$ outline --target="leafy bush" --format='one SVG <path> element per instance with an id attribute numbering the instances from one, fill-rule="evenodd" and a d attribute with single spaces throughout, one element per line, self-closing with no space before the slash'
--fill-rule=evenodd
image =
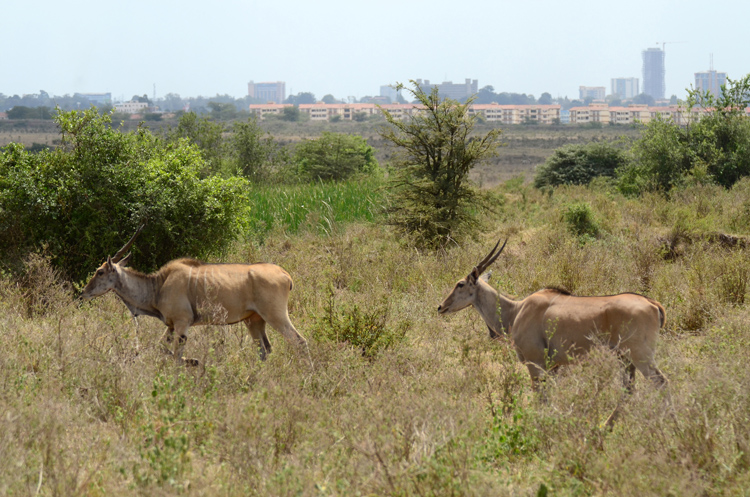
<path id="1" fill-rule="evenodd" d="M 376 305 L 370 309 L 362 310 L 359 305 L 345 306 L 337 306 L 333 289 L 329 287 L 329 297 L 324 306 L 323 313 L 318 319 L 313 332 L 315 337 L 320 340 L 350 345 L 360 350 L 363 357 L 372 358 L 381 351 L 389 348 L 402 340 L 411 323 L 403 322 L 394 328 L 387 325 L 388 315 L 388 309 L 386 304 Z"/>
<path id="2" fill-rule="evenodd" d="M 297 146 L 294 157 L 298 172 L 301 176 L 309 180 L 338 181 L 345 179 L 357 173 L 372 173 L 377 169 L 378 165 L 373 147 L 369 146 L 363 137 L 356 135 L 349 135 L 340 133 L 324 132 L 319 138 L 304 141 Z"/>
<path id="3" fill-rule="evenodd" d="M 569 145 L 556 149 L 543 165 L 538 168 L 533 184 L 538 188 L 546 186 L 557 186 L 565 184 L 588 184 L 593 179 L 600 176 L 615 177 L 617 169 L 627 165 L 628 159 L 625 152 L 608 143 L 591 143 L 583 145 Z"/>
<path id="4" fill-rule="evenodd" d="M 567 226 L 569 231 L 574 235 L 580 237 L 596 237 L 599 233 L 599 227 L 589 204 L 587 203 L 577 203 L 569 205 L 563 215 L 563 219 Z"/>
<path id="5" fill-rule="evenodd" d="M 670 118 L 658 116 L 644 128 L 641 138 L 635 142 L 632 148 L 634 159 L 632 163 L 622 168 L 619 172 L 618 182 L 620 191 L 626 194 L 636 194 L 646 191 L 667 191 L 681 182 L 691 167 L 691 157 L 688 149 L 685 145 L 685 130 L 681 128 Z"/>
<path id="6" fill-rule="evenodd" d="M 169 145 L 142 128 L 133 133 L 122 133 L 110 127 L 110 116 L 87 110 L 59 114 L 56 118 L 62 132 L 62 148 L 30 155 L 18 143 L 5 147 L 0 154 L 0 231 L 4 234 L 0 241 L 0 255 L 6 263 L 17 268 L 26 254 L 45 247 L 55 266 L 61 269 L 67 278 L 82 279 L 124 243 L 142 222 L 149 223 L 134 249 L 139 268 L 152 269 L 177 256 L 203 256 L 223 250 L 240 232 L 247 207 L 244 181 L 237 178 L 226 180 L 214 177 L 200 180 L 199 173 L 205 164 L 197 148 L 184 140 Z"/>
<path id="7" fill-rule="evenodd" d="M 227 144 L 227 154 L 233 167 L 233 171 L 256 183 L 265 182 L 277 166 L 282 165 L 288 161 L 286 149 L 275 142 L 270 134 L 266 135 L 255 118 L 251 117 L 246 121 L 235 122 L 232 127 L 233 132 Z"/>
<path id="8" fill-rule="evenodd" d="M 222 134 L 224 130 L 224 126 L 205 117 L 200 117 L 194 112 L 187 112 L 180 117 L 178 124 L 175 128 L 171 128 L 167 134 L 169 140 L 176 144 L 182 139 L 186 139 L 191 143 L 197 146 L 205 162 L 202 169 L 200 171 L 201 175 L 205 176 L 218 171 L 221 167 L 221 161 L 223 153 L 223 147 Z"/>

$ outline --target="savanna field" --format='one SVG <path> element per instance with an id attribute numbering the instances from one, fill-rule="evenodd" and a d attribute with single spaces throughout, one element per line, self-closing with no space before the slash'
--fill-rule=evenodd
<path id="1" fill-rule="evenodd" d="M 112 114 L 94 109 L 58 113 L 54 120 L 60 138 L 0 135 L 0 421 L 0 495 L 39 496 L 181 495 L 192 496 L 721 496 L 750 495 L 750 371 L 748 367 L 750 260 L 750 123 L 744 113 L 750 93 L 750 74 L 717 99 L 690 92 L 689 105 L 702 105 L 703 117 L 682 127 L 662 117 L 639 126 L 515 126 L 503 131 L 468 114 L 467 105 L 411 90 L 423 109 L 403 122 L 386 113 L 368 121 L 324 124 L 244 116 L 231 122 L 187 112 L 161 130 L 112 124 Z M 472 308 L 439 316 L 437 306 L 501 239 L 508 246 L 491 267 L 490 285 L 517 300 L 548 286 L 585 296 L 636 292 L 660 301 L 667 318 L 657 342 L 656 361 L 669 383 L 661 389 L 637 373 L 633 395 L 625 394 L 622 362 L 604 344 L 550 375 L 536 392 L 510 338 L 491 339 L 484 321 Z M 164 323 L 146 315 L 136 320 L 113 292 L 85 302 L 80 296 L 88 278 L 142 225 L 146 225 L 133 246 L 130 266 L 146 273 L 177 257 L 192 256 L 210 262 L 274 262 L 295 280 L 288 307 L 292 323 L 307 340 L 309 355 L 267 327 L 272 352 L 265 362 L 244 324 L 190 327 L 182 366 L 163 350 Z M 14 134 L 29 123 L 9 122 Z M 166 308 L 140 307 L 157 314 Z"/>
<path id="2" fill-rule="evenodd" d="M 289 308 L 292 322 L 309 343 L 310 359 L 299 355 L 274 329 L 267 330 L 274 351 L 264 363 L 243 325 L 191 328 L 185 354 L 200 360 L 200 367 L 179 367 L 159 348 L 164 324 L 146 316 L 135 323 L 124 306 L 112 293 L 85 304 L 75 298 L 79 291 L 58 274 L 42 253 L 26 258 L 25 281 L 5 274 L 0 281 L 0 495 L 577 495 L 748 495 L 750 491 L 750 381 L 746 346 L 750 333 L 746 295 L 750 272 L 746 244 L 750 222 L 750 180 L 741 180 L 729 189 L 716 186 L 687 186 L 667 197 L 658 193 L 626 198 L 604 181 L 585 186 L 540 190 L 517 178 L 488 189 L 497 200 L 496 212 L 484 214 L 485 232 L 473 240 L 432 252 L 411 249 L 381 221 L 382 189 L 378 179 L 339 183 L 255 189 L 247 232 L 220 261 L 277 263 L 295 278 Z M 532 389 L 527 373 L 507 339 L 491 341 L 482 319 L 469 309 L 447 317 L 436 314 L 437 305 L 500 238 L 510 238 L 504 253 L 493 265 L 492 285 L 517 299 L 546 286 L 560 286 L 580 295 L 640 292 L 662 302 L 668 318 L 655 357 L 670 386 L 658 391 L 638 373 L 635 394 L 622 400 L 621 415 L 610 431 L 601 426 L 623 396 L 619 361 L 603 346 L 547 380 L 546 403 Z"/>

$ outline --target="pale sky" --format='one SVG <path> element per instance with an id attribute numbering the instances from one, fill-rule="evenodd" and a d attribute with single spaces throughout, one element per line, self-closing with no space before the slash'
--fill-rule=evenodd
<path id="1" fill-rule="evenodd" d="M 604 86 L 609 94 L 612 77 L 638 77 L 643 91 L 641 50 L 666 43 L 666 94 L 685 98 L 685 88 L 694 83 L 694 72 L 709 70 L 711 53 L 715 69 L 736 79 L 750 72 L 750 54 L 747 31 L 750 8 L 748 0 L 706 1 L 688 0 L 636 0 L 613 2 L 606 0 L 380 0 L 372 3 L 353 0 L 217 0 L 211 1 L 3 0 L 0 6 L 0 92 L 9 95 L 47 92 L 52 95 L 109 91 L 116 100 L 144 94 L 160 97 L 172 92 L 187 97 L 227 94 L 237 98 L 247 95 L 247 82 L 285 81 L 288 95 L 311 91 L 319 99 L 328 93 L 338 98 L 378 95 L 380 86 L 415 79 L 460 82 L 477 78 L 480 88 L 491 84 L 496 91 L 578 98 L 578 86 Z"/>

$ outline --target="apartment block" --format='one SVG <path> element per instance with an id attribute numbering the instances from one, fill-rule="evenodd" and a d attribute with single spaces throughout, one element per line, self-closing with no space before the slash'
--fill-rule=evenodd
<path id="1" fill-rule="evenodd" d="M 281 104 L 286 99 L 285 86 L 285 82 L 278 81 L 276 82 L 264 82 L 256 83 L 251 80 L 248 84 L 248 96 L 271 103 Z"/>
<path id="2" fill-rule="evenodd" d="M 604 86 L 597 87 L 579 86 L 579 99 L 582 100 L 590 99 L 593 100 L 604 100 L 606 91 Z"/>
<path id="3" fill-rule="evenodd" d="M 700 90 L 703 92 L 709 92 L 716 97 L 719 97 L 721 93 L 721 87 L 726 84 L 727 74 L 723 72 L 718 72 L 712 69 L 709 70 L 695 73 L 695 88 Z"/>
<path id="4" fill-rule="evenodd" d="M 131 115 L 138 114 L 147 110 L 150 105 L 146 102 L 142 102 L 128 101 L 130 102 L 118 103 L 114 105 L 115 112 Z"/>
<path id="5" fill-rule="evenodd" d="M 398 102 L 398 98 L 401 92 L 394 87 L 396 86 L 390 85 L 381 85 L 379 95 L 382 97 L 390 99 L 390 103 L 394 103 Z"/>
<path id="6" fill-rule="evenodd" d="M 461 101 L 466 99 L 478 93 L 478 80 L 472 80 L 467 78 L 463 84 L 455 83 L 455 84 L 449 81 L 438 84 L 431 84 L 429 80 L 425 80 L 417 79 L 416 82 L 420 89 L 429 95 L 434 87 L 438 87 L 438 93 L 441 98 L 448 98 Z"/>
<path id="7" fill-rule="evenodd" d="M 620 77 L 620 78 L 611 78 L 611 94 L 619 96 L 622 99 L 630 99 L 640 94 L 639 83 L 639 79 L 631 77 L 630 78 Z"/>
<path id="8" fill-rule="evenodd" d="M 282 114 L 285 107 L 293 107 L 293 104 L 278 104 L 271 103 L 267 104 L 249 104 L 249 112 L 253 115 L 262 120 L 269 115 L 278 115 Z"/>
<path id="9" fill-rule="evenodd" d="M 561 105 L 501 105 L 493 103 L 491 104 L 475 104 L 469 107 L 469 114 L 477 114 L 481 113 L 488 122 L 498 122 L 509 125 L 521 124 L 529 122 L 536 122 L 540 124 L 554 124 L 560 122 L 561 112 Z"/>
<path id="10" fill-rule="evenodd" d="M 321 102 L 313 104 L 302 104 L 298 106 L 301 113 L 310 115 L 310 121 L 329 121 L 332 117 L 337 116 L 344 120 L 353 120 L 355 115 L 359 113 L 368 117 L 379 112 L 376 104 L 363 103 L 341 104 L 327 104 Z"/>
<path id="11" fill-rule="evenodd" d="M 679 106 L 665 106 L 649 107 L 645 105 L 631 105 L 626 107 L 610 106 L 598 103 L 583 107 L 574 107 L 570 109 L 570 124 L 583 124 L 597 122 L 603 125 L 614 124 L 628 125 L 638 123 L 646 124 L 659 117 L 672 120 L 678 125 L 683 126 L 698 119 L 708 111 L 699 107 L 695 107 L 688 112 Z M 750 116 L 750 106 L 745 111 L 746 115 Z"/>
<path id="12" fill-rule="evenodd" d="M 380 114 L 384 110 L 389 112 L 395 119 L 403 119 L 423 111 L 423 107 L 417 104 L 384 104 L 380 105 L 369 103 L 337 104 L 327 104 L 320 102 L 313 104 L 303 104 L 299 105 L 300 112 L 309 116 L 311 121 L 329 121 L 336 116 L 343 120 L 353 120 L 357 114 L 363 114 L 367 117 Z M 561 107 L 557 105 L 502 105 L 494 104 L 475 104 L 469 107 L 469 115 L 482 114 L 488 122 L 498 122 L 509 125 L 536 122 L 542 124 L 554 124 L 560 122 Z M 262 119 L 268 115 L 281 114 L 284 108 L 292 104 L 250 104 L 249 111 L 254 115 Z"/>

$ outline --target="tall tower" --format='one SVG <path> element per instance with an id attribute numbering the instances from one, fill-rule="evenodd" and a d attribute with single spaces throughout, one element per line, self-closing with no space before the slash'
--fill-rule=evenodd
<path id="1" fill-rule="evenodd" d="M 643 92 L 648 95 L 652 96 L 656 100 L 660 100 L 665 98 L 665 78 L 664 55 L 664 50 L 657 48 L 648 48 L 642 52 L 643 64 Z"/>
<path id="2" fill-rule="evenodd" d="M 707 91 L 711 93 L 717 98 L 721 95 L 721 87 L 726 84 L 727 73 L 715 71 L 713 65 L 713 55 L 711 55 L 710 62 L 710 69 L 707 71 L 699 72 L 695 73 L 695 88 L 705 92 Z"/>

